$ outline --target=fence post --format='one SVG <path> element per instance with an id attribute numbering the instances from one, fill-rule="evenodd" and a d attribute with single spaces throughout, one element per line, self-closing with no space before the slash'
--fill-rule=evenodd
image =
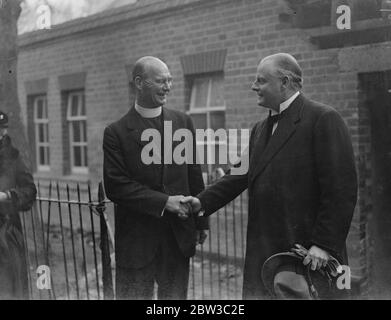
<path id="1" fill-rule="evenodd" d="M 110 252 L 110 245 L 108 233 L 108 229 L 106 223 L 104 212 L 106 208 L 104 202 L 105 198 L 103 185 L 100 181 L 98 191 L 98 198 L 99 204 L 96 208 L 99 214 L 100 220 L 100 230 L 101 242 L 100 247 L 102 255 L 102 272 L 103 292 L 104 300 L 113 300 L 114 298 L 113 282 L 112 275 L 111 263 Z"/>

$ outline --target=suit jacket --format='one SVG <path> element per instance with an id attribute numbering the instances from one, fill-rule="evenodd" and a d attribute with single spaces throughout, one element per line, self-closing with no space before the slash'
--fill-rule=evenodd
<path id="1" fill-rule="evenodd" d="M 163 176 L 161 172 L 161 166 L 155 164 L 145 165 L 141 159 L 141 152 L 144 146 L 150 143 L 141 141 L 142 132 L 147 129 L 141 117 L 133 107 L 129 112 L 121 119 L 105 128 L 103 141 L 104 159 L 104 182 L 106 194 L 117 206 L 115 213 L 115 240 L 116 262 L 117 266 L 138 268 L 146 265 L 153 259 L 157 251 L 164 228 L 164 224 L 169 224 L 174 234 L 180 249 L 186 257 L 194 256 L 196 241 L 196 218 L 192 217 L 183 222 L 175 214 L 165 211 L 163 217 L 161 216 L 169 195 L 196 195 L 204 189 L 204 185 L 200 166 L 196 164 L 172 164 L 164 165 Z M 182 128 L 190 129 L 195 137 L 191 119 L 183 113 L 163 108 L 164 121 L 172 121 L 172 131 Z M 173 142 L 173 151 L 177 145 L 181 142 Z M 194 155 L 196 147 L 194 142 Z"/>
<path id="2" fill-rule="evenodd" d="M 249 205 L 246 252 L 243 290 L 244 298 L 250 299 L 258 298 L 266 293 L 261 280 L 261 269 L 264 262 L 269 256 L 279 252 L 288 251 L 296 242 L 306 246 L 316 245 L 328 251 L 339 258 L 342 263 L 347 263 L 345 244 L 357 198 L 357 181 L 353 150 L 348 130 L 342 118 L 333 108 L 307 99 L 301 93 L 286 111 L 285 115 L 280 121 L 266 148 L 261 150 L 266 130 L 266 121 L 258 122 L 251 132 L 249 151 L 250 156 L 248 173 L 244 175 L 227 175 L 199 195 L 199 197 L 207 215 L 212 213 L 236 197 L 248 187 Z"/>

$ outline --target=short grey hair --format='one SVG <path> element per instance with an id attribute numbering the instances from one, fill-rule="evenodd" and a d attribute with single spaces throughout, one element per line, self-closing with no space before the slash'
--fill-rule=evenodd
<path id="1" fill-rule="evenodd" d="M 278 53 L 266 57 L 260 62 L 270 60 L 274 63 L 276 75 L 280 78 L 287 77 L 290 81 L 292 85 L 293 89 L 301 89 L 303 85 L 302 69 L 295 58 L 291 55 L 287 53 Z"/>
<path id="2" fill-rule="evenodd" d="M 303 84 L 303 80 L 301 75 L 295 73 L 290 70 L 282 69 L 283 68 L 278 68 L 276 71 L 277 74 L 279 78 L 287 77 L 290 81 L 294 89 L 302 89 Z"/>

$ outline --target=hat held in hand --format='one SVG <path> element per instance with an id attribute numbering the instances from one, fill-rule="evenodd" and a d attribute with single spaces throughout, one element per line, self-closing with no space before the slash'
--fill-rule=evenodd
<path id="1" fill-rule="evenodd" d="M 303 256 L 295 252 L 282 252 L 271 256 L 264 262 L 262 269 L 262 280 L 266 288 L 271 296 L 277 299 L 284 299 L 288 300 L 295 299 L 311 300 L 322 299 L 328 299 L 332 298 L 334 288 L 333 283 L 333 277 L 327 269 L 322 269 L 314 271 L 310 269 L 310 264 L 306 266 L 303 265 Z"/>

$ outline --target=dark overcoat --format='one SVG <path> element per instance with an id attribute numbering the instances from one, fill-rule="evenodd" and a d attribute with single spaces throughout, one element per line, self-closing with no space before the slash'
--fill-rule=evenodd
<path id="1" fill-rule="evenodd" d="M 263 297 L 266 293 L 261 280 L 261 269 L 265 260 L 275 253 L 287 251 L 297 242 L 305 246 L 317 245 L 339 258 L 342 263 L 347 263 L 346 248 L 345 244 L 357 198 L 357 181 L 353 149 L 348 130 L 342 118 L 334 108 L 306 99 L 301 93 L 285 112 L 284 116 L 280 121 L 266 148 L 262 148 L 266 130 L 266 120 L 256 124 L 251 133 L 249 151 L 249 170 L 247 174 L 234 176 L 229 174 L 199 195 L 200 200 L 208 215 L 214 212 L 248 188 L 249 200 L 247 238 L 244 274 L 243 294 L 245 299 L 255 299 Z"/>
<path id="2" fill-rule="evenodd" d="M 135 109 L 131 108 L 125 116 L 105 129 L 103 142 L 104 158 L 104 185 L 108 198 L 118 205 L 115 215 L 115 241 L 116 265 L 123 268 L 140 268 L 150 263 L 155 256 L 161 241 L 164 220 L 168 220 L 177 241 L 178 246 L 185 257 L 194 256 L 196 243 L 196 228 L 199 222 L 200 228 L 205 227 L 204 221 L 198 220 L 193 216 L 185 221 L 180 220 L 176 215 L 169 212 L 162 213 L 169 195 L 196 195 L 204 189 L 204 184 L 200 165 L 195 163 L 191 164 L 177 164 L 173 160 L 172 164 L 166 164 L 162 167 L 158 164 L 145 164 L 142 160 L 141 155 L 143 148 L 151 142 L 141 140 L 143 130 L 148 129 Z M 189 129 L 194 134 L 194 129 L 190 117 L 181 112 L 163 108 L 163 120 L 172 124 L 172 135 L 179 129 Z M 172 143 L 172 151 L 181 143 L 176 141 Z M 168 146 L 169 141 L 166 141 L 166 151 L 170 152 Z M 195 143 L 191 148 L 195 152 Z"/>
<path id="3" fill-rule="evenodd" d="M 19 212 L 29 210 L 32 206 L 35 200 L 36 194 L 36 188 L 31 174 L 23 162 L 17 149 L 12 146 L 10 138 L 6 135 L 0 142 L 0 191 L 5 192 L 10 192 L 11 200 L 0 203 L 0 299 L 28 299 L 28 287 L 27 268 L 25 256 L 25 249 Z"/>

